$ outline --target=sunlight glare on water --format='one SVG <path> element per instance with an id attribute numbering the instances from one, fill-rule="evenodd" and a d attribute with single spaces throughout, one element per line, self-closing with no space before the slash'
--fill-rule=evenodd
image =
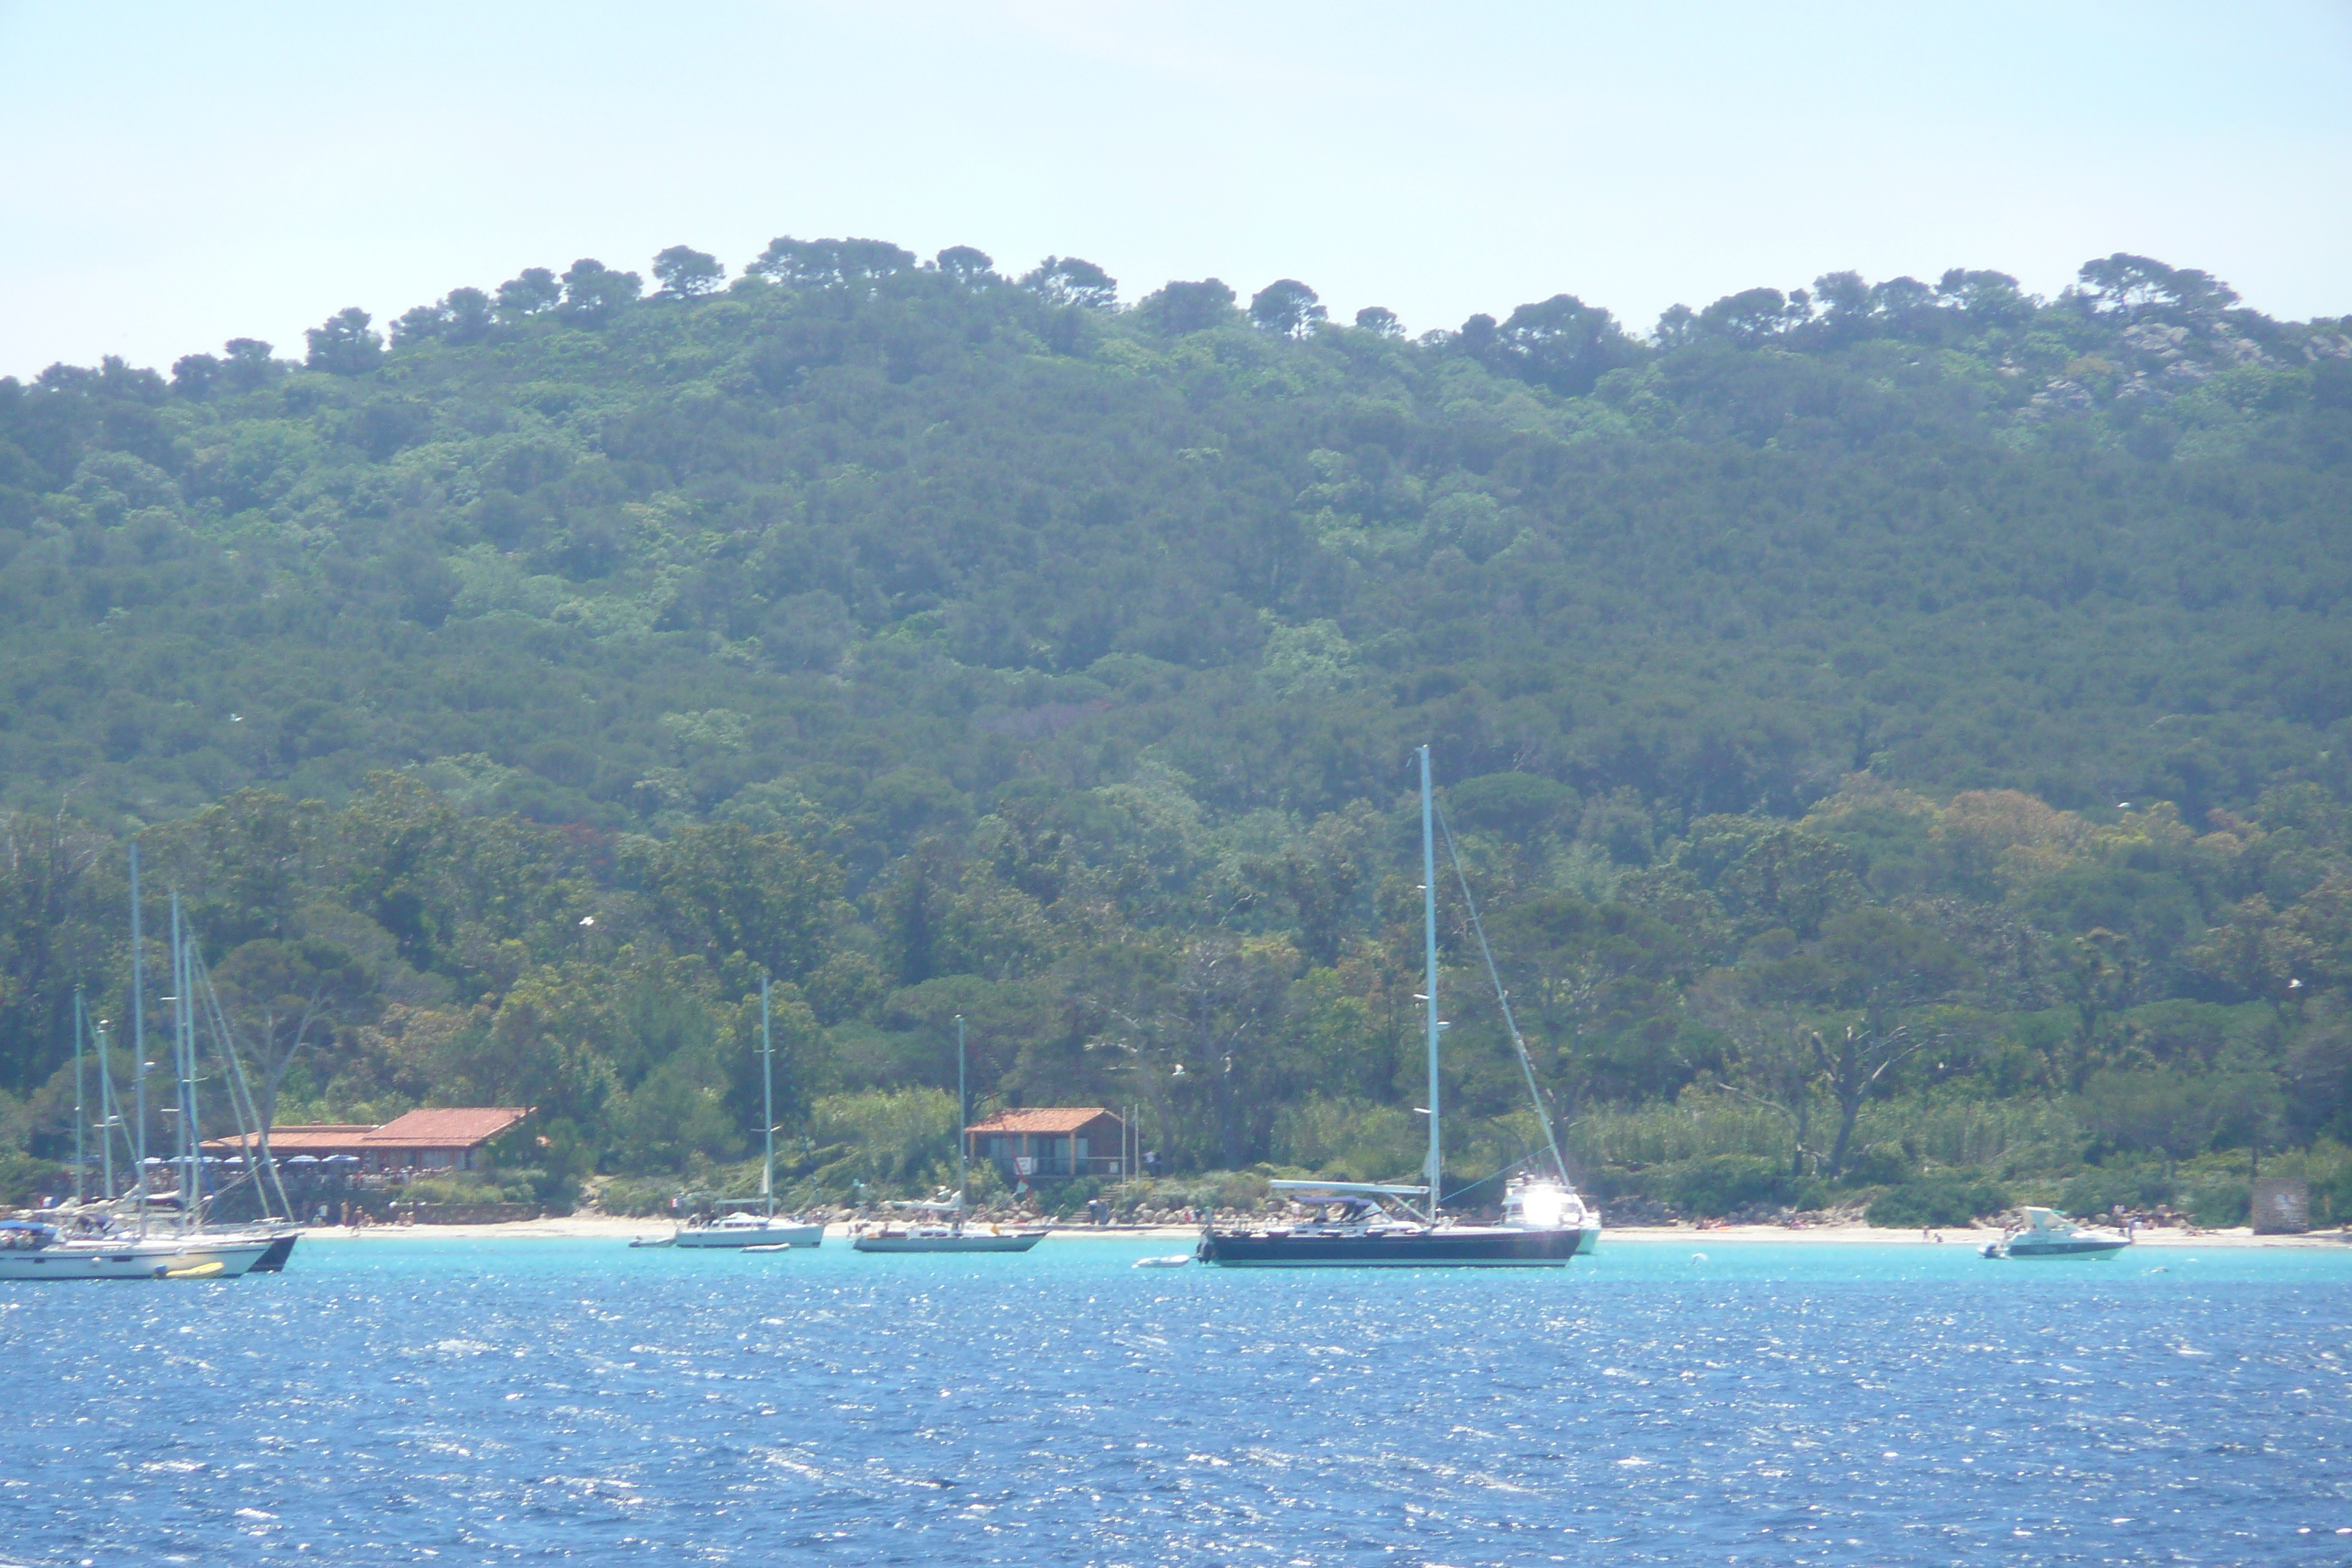
<path id="1" fill-rule="evenodd" d="M 232 1282 L 0 1287 L 15 1399 L 0 1435 L 0 1553 L 33 1563 L 2241 1563 L 2352 1561 L 2350 1251 L 2164 1251 L 2095 1264 L 1993 1264 L 1964 1247 L 1613 1243 L 1566 1271 L 1248 1272 L 1131 1268 L 1170 1243 L 1055 1239 L 1024 1257 L 871 1258 L 845 1248 L 754 1257 L 631 1250 L 614 1241 L 401 1238 L 305 1242 L 284 1276 Z"/>

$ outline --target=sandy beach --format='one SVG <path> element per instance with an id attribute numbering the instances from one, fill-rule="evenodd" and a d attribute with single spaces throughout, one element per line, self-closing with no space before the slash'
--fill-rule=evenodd
<path id="1" fill-rule="evenodd" d="M 1921 1232 L 1843 1224 L 1795 1229 L 1776 1226 L 1737 1226 L 1702 1230 L 1693 1226 L 1618 1227 L 1604 1232 L 1604 1245 L 1773 1243 L 1785 1245 L 1981 1246 L 2000 1235 L 1990 1227 L 1952 1228 L 1933 1233 L 1940 1242 Z M 305 1240 L 361 1242 L 422 1237 L 476 1240 L 607 1239 L 617 1241 L 667 1236 L 674 1227 L 668 1220 L 587 1214 L 490 1225 L 332 1226 L 307 1229 Z M 2143 1247 L 2347 1248 L 2345 1231 L 2262 1236 L 2243 1228 L 2212 1231 L 2143 1230 L 2136 1240 Z M 1050 1240 L 1150 1241 L 1188 1244 L 1198 1237 L 1197 1226 L 1108 1227 L 1075 1226 L 1054 1230 Z M 848 1226 L 837 1223 L 827 1227 L 828 1238 L 847 1238 Z"/>

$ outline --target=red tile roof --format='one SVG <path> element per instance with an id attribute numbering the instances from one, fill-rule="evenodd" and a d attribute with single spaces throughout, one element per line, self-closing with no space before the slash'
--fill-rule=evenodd
<path id="1" fill-rule="evenodd" d="M 302 1153 L 327 1153 L 356 1150 L 373 1129 L 372 1124 L 289 1124 L 272 1127 L 270 1137 L 271 1153 L 281 1157 Z M 244 1140 L 235 1136 L 205 1141 L 205 1149 L 231 1152 L 241 1152 Z"/>
<path id="2" fill-rule="evenodd" d="M 488 1141 L 508 1131 L 530 1114 L 527 1107 L 424 1109 L 412 1111 L 368 1132 L 362 1142 L 368 1148 L 430 1148 L 471 1147 Z"/>
<path id="3" fill-rule="evenodd" d="M 292 1124 L 274 1126 L 269 1136 L 272 1154 L 283 1157 L 296 1154 L 474 1148 L 507 1131 L 530 1114 L 529 1107 L 425 1109 L 413 1111 L 378 1127 L 366 1124 Z M 226 1152 L 242 1151 L 243 1139 L 232 1137 L 207 1141 L 205 1147 Z"/>
<path id="4" fill-rule="evenodd" d="M 1114 1112 L 1105 1107 L 1046 1108 L 1002 1110 L 966 1129 L 967 1133 L 1061 1134 L 1073 1133 L 1100 1118 L 1117 1119 Z"/>

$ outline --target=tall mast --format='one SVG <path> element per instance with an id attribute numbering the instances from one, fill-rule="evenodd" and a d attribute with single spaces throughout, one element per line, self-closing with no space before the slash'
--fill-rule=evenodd
<path id="1" fill-rule="evenodd" d="M 75 1202 L 78 1208 L 86 1201 L 87 1176 L 85 1134 L 86 1110 L 83 1049 L 86 1021 L 83 986 L 75 987 L 73 1016 L 74 1040 Z"/>
<path id="2" fill-rule="evenodd" d="M 773 1215 L 773 1173 L 772 1051 L 771 1033 L 770 976 L 762 973 L 761 996 L 761 1019 L 763 1076 L 763 1124 L 765 1131 L 765 1150 L 762 1185 L 765 1215 L 772 1220 Z"/>
<path id="3" fill-rule="evenodd" d="M 100 1097 L 100 1137 L 103 1193 L 106 1201 L 110 1205 L 115 1195 L 112 1160 L 112 1142 L 118 1121 L 113 1101 L 106 1020 L 100 1020 L 95 1032 Z"/>
<path id="4" fill-rule="evenodd" d="M 176 1107 L 175 1159 L 179 1168 L 177 1181 L 181 1199 L 180 1229 L 187 1227 L 191 1187 L 189 1138 L 189 1070 L 186 1060 L 184 951 L 179 895 L 175 887 L 169 895 L 170 940 L 172 963 L 171 994 L 163 999 L 172 1003 L 173 1062 Z"/>
<path id="5" fill-rule="evenodd" d="M 183 920 L 179 894 L 175 887 L 171 894 L 175 953 L 174 1015 L 180 1047 L 183 1161 L 183 1229 L 200 1226 L 204 1201 L 200 1124 L 197 1094 L 197 1058 L 194 995 L 194 944 L 192 931 Z"/>
<path id="6" fill-rule="evenodd" d="M 1419 751 L 1424 879 L 1423 882 L 1425 940 L 1429 1139 L 1427 1170 L 1429 1215 L 1433 1223 L 1438 1215 L 1442 1184 L 1442 1157 L 1439 1053 L 1441 1025 L 1439 1015 L 1436 910 L 1430 748 L 1424 744 Z"/>
<path id="7" fill-rule="evenodd" d="M 130 861 L 135 1121 L 133 1154 L 139 1205 L 139 1231 L 143 1238 L 148 1226 L 148 1194 L 146 1157 L 147 1131 L 146 1079 L 148 1065 L 144 1052 L 143 961 L 138 857 L 135 840 L 130 847 Z"/>
<path id="8" fill-rule="evenodd" d="M 965 1024 L 963 1016 L 957 1015 L 959 1091 L 956 1132 L 958 1153 L 958 1211 L 961 1215 L 967 1185 L 967 1172 L 966 1129 L 968 1121 L 966 1079 Z"/>
<path id="9" fill-rule="evenodd" d="M 260 1195 L 264 1219 L 272 1217 L 268 1206 L 268 1188 L 276 1186 L 278 1208 L 289 1216 L 292 1210 L 272 1161 L 263 1159 L 266 1129 L 260 1129 L 257 1108 L 210 976 L 204 967 L 200 951 L 192 944 L 188 960 L 194 1003 L 208 1018 L 218 1051 L 227 1066 L 226 1087 L 231 1113 L 236 1123 L 247 1178 Z"/>

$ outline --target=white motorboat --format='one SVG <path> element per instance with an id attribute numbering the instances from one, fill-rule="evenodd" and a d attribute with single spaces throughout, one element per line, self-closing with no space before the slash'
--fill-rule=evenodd
<path id="1" fill-rule="evenodd" d="M 2134 1244 L 2130 1237 L 2116 1231 L 2084 1227 L 2052 1208 L 2024 1207 L 2025 1224 L 2006 1232 L 2000 1240 L 1983 1247 L 1980 1254 L 1989 1258 L 2029 1259 L 2108 1258 Z"/>
<path id="2" fill-rule="evenodd" d="M 773 1194 L 774 1125 L 772 1105 L 772 1045 L 771 1034 L 771 983 L 764 973 L 761 980 L 761 1048 L 765 1137 L 759 1213 L 730 1212 L 710 1220 L 693 1219 L 678 1226 L 668 1238 L 640 1238 L 629 1244 L 634 1247 L 669 1246 L 686 1249 L 767 1250 L 814 1248 L 823 1244 L 824 1224 L 776 1215 Z"/>

